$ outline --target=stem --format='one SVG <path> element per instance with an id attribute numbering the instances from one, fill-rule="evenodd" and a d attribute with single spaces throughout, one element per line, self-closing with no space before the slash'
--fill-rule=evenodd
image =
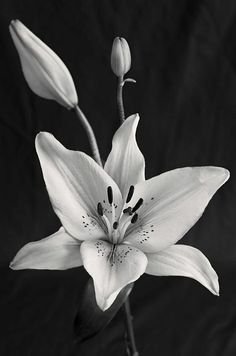
<path id="1" fill-rule="evenodd" d="M 128 297 L 125 302 L 124 305 L 125 319 L 126 323 L 127 335 L 127 355 L 130 356 L 139 356 L 136 345 L 134 332 L 133 325 L 133 321 L 132 323 L 133 318 L 130 307 L 129 297 Z"/>
<path id="2" fill-rule="evenodd" d="M 85 130 L 87 134 L 88 138 L 91 148 L 93 156 L 96 162 L 101 166 L 102 166 L 102 163 L 98 147 L 96 139 L 92 128 L 86 117 L 77 104 L 74 109 L 77 117 L 78 117 Z"/>
<path id="3" fill-rule="evenodd" d="M 121 77 L 118 77 L 117 92 L 117 99 L 118 111 L 121 123 L 122 125 L 125 120 L 125 116 L 123 100 L 123 87 L 124 83 L 123 80 L 123 76 L 119 76 Z"/>

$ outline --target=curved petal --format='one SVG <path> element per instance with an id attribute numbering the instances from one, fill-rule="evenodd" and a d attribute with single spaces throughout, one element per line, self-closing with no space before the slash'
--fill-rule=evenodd
<path id="1" fill-rule="evenodd" d="M 72 151 L 67 149 L 61 144 L 49 133 L 39 133 L 36 138 L 36 148 L 40 161 L 46 186 L 55 212 L 57 214 L 66 230 L 73 236 L 81 240 L 103 238 L 105 235 L 99 221 L 100 217 L 97 213 L 97 203 L 102 202 L 106 214 L 109 214 L 111 209 L 108 201 L 107 192 L 108 186 L 111 186 L 113 191 L 113 201 L 119 207 L 121 207 L 122 198 L 119 189 L 116 184 L 100 166 L 90 157 L 82 152 Z M 117 208 L 117 214 L 119 213 Z"/>
<path id="2" fill-rule="evenodd" d="M 60 228 L 57 232 L 50 236 L 41 240 L 29 243 L 19 250 L 9 267 L 15 270 L 28 269 L 38 269 L 59 270 L 63 270 L 80 266 L 82 265 L 82 262 L 80 254 L 80 243 L 75 239 L 69 235 L 65 232 L 64 228 Z"/>
<path id="3" fill-rule="evenodd" d="M 146 273 L 153 275 L 162 276 L 183 276 L 192 278 L 196 280 L 208 289 L 212 293 L 215 295 L 219 295 L 219 288 L 218 277 L 215 271 L 212 267 L 209 261 L 203 253 L 194 247 L 182 245 L 173 245 L 165 250 L 157 253 L 151 254 L 147 254 L 148 262 Z"/>
<path id="4" fill-rule="evenodd" d="M 90 274 L 94 281 L 96 298 L 98 306 L 103 310 L 108 309 L 111 305 L 122 288 L 128 284 L 138 279 L 145 271 L 147 263 L 147 259 L 144 253 L 143 253 L 134 247 L 125 245 L 113 245 L 105 241 L 99 240 L 97 241 L 86 241 L 81 244 L 81 254 L 84 266 L 88 273 Z"/>
<path id="5" fill-rule="evenodd" d="M 144 176 L 145 162 L 142 154 L 138 147 L 135 136 L 138 123 L 139 119 L 139 114 L 128 117 L 122 125 L 116 132 L 113 138 L 112 145 L 112 149 L 105 164 L 104 168 L 109 175 L 113 178 L 119 187 L 124 198 L 126 198 L 127 193 L 131 185 L 135 185 L 136 183 L 144 181 L 145 177 Z"/>
<path id="6" fill-rule="evenodd" d="M 130 243 L 145 252 L 156 252 L 162 250 L 175 243 L 194 225 L 201 216 L 208 203 L 214 194 L 229 177 L 229 173 L 226 169 L 218 167 L 191 167 L 172 170 L 137 185 L 131 203 L 132 207 L 140 197 L 144 199 L 143 205 L 138 209 L 139 218 L 136 224 L 133 224 L 127 233 L 126 241 Z"/>

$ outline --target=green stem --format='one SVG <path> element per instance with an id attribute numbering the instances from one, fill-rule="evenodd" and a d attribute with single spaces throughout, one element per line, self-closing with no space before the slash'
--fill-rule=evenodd
<path id="1" fill-rule="evenodd" d="M 117 91 L 117 100 L 118 112 L 120 119 L 122 125 L 125 120 L 125 116 L 123 100 L 123 88 L 124 84 L 123 80 L 123 76 L 119 77 L 118 76 Z"/>
<path id="2" fill-rule="evenodd" d="M 139 356 L 136 345 L 134 332 L 133 325 L 133 321 L 132 323 L 133 318 L 130 307 L 129 297 L 128 297 L 125 302 L 124 305 L 125 319 L 126 323 L 127 335 L 126 344 L 127 342 L 127 355 L 130 356 Z"/>
<path id="3" fill-rule="evenodd" d="M 103 166 L 102 163 L 98 147 L 95 135 L 91 126 L 86 117 L 77 104 L 74 109 L 77 117 L 78 117 L 85 130 L 87 134 L 88 138 L 91 148 L 93 156 L 96 162 L 101 166 Z"/>

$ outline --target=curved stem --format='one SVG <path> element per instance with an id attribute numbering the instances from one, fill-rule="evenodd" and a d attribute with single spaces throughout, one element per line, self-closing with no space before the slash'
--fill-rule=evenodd
<path id="1" fill-rule="evenodd" d="M 123 76 L 119 77 L 118 76 L 117 91 L 117 101 L 118 111 L 121 123 L 122 124 L 125 120 L 125 116 L 123 100 L 123 87 L 124 83 L 123 80 Z"/>
<path id="2" fill-rule="evenodd" d="M 133 321 L 133 315 L 132 317 L 130 306 L 129 298 L 128 296 L 124 304 L 125 319 L 126 323 L 127 335 L 126 344 L 127 342 L 127 355 L 130 356 L 139 356 L 136 345 L 134 333 L 133 324 L 132 319 Z"/>
<path id="3" fill-rule="evenodd" d="M 74 109 L 77 117 L 78 117 L 86 132 L 88 137 L 92 152 L 94 158 L 97 163 L 101 166 L 102 166 L 102 163 L 98 147 L 96 139 L 92 128 L 86 117 L 77 104 Z"/>

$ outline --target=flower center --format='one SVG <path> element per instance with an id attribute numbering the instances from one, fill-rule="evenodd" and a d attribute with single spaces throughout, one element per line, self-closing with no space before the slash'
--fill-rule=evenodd
<path id="1" fill-rule="evenodd" d="M 97 203 L 97 211 L 103 222 L 106 228 L 107 232 L 107 236 L 111 243 L 116 244 L 121 242 L 124 237 L 128 227 L 132 224 L 137 223 L 139 216 L 137 212 L 140 207 L 141 207 L 143 203 L 143 199 L 140 197 L 134 206 L 127 206 L 133 196 L 134 192 L 134 187 L 135 186 L 131 185 L 128 192 L 127 197 L 124 203 L 123 208 L 124 208 L 117 219 L 115 212 L 116 206 L 113 200 L 113 191 L 111 185 L 107 189 L 107 196 L 108 202 L 111 208 L 111 215 L 107 216 L 101 202 Z"/>

